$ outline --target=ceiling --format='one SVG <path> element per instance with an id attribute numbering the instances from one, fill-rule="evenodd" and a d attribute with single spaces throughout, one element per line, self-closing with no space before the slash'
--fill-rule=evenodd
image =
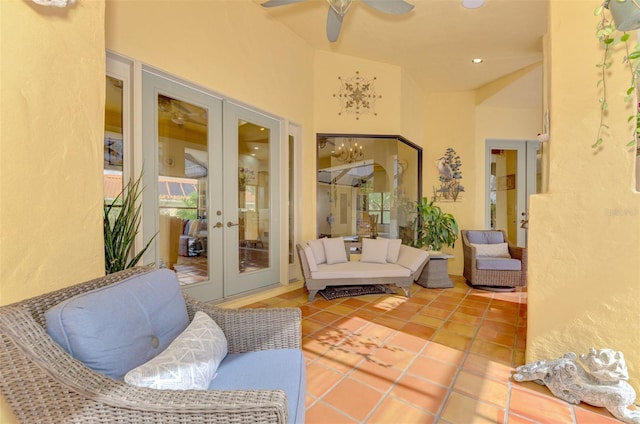
<path id="1" fill-rule="evenodd" d="M 407 15 L 390 15 L 379 12 L 356 0 L 344 18 L 341 32 L 337 42 L 331 43 L 327 41 L 325 24 L 329 5 L 325 0 L 307 0 L 300 3 L 264 9 L 269 16 L 285 25 L 316 49 L 402 66 L 426 92 L 466 91 L 473 90 L 499 78 L 542 60 L 542 38 L 547 29 L 547 14 L 548 0 L 486 0 L 484 5 L 477 9 L 464 9 L 460 0 L 406 0 L 416 7 Z M 472 64 L 471 60 L 477 57 L 484 59 L 483 64 Z M 259 4 L 264 0 L 253 0 Z"/>

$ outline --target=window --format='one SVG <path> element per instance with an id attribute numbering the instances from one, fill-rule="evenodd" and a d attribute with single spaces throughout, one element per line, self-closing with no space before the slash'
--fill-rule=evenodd
<path id="1" fill-rule="evenodd" d="M 368 196 L 368 211 L 369 216 L 378 216 L 377 220 L 378 224 L 390 224 L 391 213 L 391 209 L 390 205 L 391 201 L 391 192 L 379 192 L 377 193 L 370 193 Z"/>
<path id="2" fill-rule="evenodd" d="M 415 218 L 415 204 L 421 197 L 421 171 L 422 149 L 400 136 L 346 135 L 317 134 L 317 230 L 318 236 L 353 238 L 379 236 L 387 238 L 401 238 L 406 244 L 413 240 L 413 222 Z"/>

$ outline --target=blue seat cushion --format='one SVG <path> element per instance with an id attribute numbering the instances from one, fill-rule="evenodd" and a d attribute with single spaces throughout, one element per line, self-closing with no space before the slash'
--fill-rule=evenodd
<path id="1" fill-rule="evenodd" d="M 47 332 L 64 350 L 90 368 L 112 378 L 122 380 L 127 372 L 157 356 L 188 326 L 189 320 L 183 295 L 174 272 L 164 269 L 136 275 L 111 285 L 72 297 L 48 310 L 45 314 Z"/>
<path id="2" fill-rule="evenodd" d="M 520 260 L 516 259 L 500 258 L 476 258 L 476 268 L 479 270 L 489 270 L 512 271 L 521 271 L 521 264 Z"/>
<path id="3" fill-rule="evenodd" d="M 501 243 L 505 242 L 502 231 L 491 231 L 471 230 L 467 231 L 467 238 L 470 243 L 479 244 L 490 244 Z"/>
<path id="4" fill-rule="evenodd" d="M 304 356 L 300 349 L 277 349 L 231 354 L 227 355 L 218 368 L 216 377 L 212 381 L 209 387 L 210 390 L 272 390 L 277 389 L 284 390 L 287 396 L 289 408 L 289 422 L 298 424 L 304 423 L 306 395 L 306 372 Z"/>

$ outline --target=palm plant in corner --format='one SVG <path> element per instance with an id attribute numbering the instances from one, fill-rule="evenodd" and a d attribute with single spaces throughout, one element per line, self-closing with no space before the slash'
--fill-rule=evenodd
<path id="1" fill-rule="evenodd" d="M 106 274 L 112 273 L 133 267 L 138 263 L 150 245 L 157 233 L 150 239 L 141 251 L 134 255 L 132 251 L 136 235 L 138 234 L 141 217 L 141 205 L 137 202 L 142 193 L 141 184 L 142 174 L 134 181 L 129 181 L 120 193 L 109 203 L 105 202 L 103 215 L 104 235 L 105 268 Z"/>

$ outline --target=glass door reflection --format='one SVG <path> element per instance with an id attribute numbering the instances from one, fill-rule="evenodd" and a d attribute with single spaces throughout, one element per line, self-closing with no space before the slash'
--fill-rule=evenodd
<path id="1" fill-rule="evenodd" d="M 271 213 L 269 201 L 269 173 L 270 163 L 269 150 L 270 129 L 244 120 L 238 120 L 238 187 L 239 247 L 238 271 L 242 273 L 264 269 L 269 267 L 269 241 L 271 222 Z"/>
<path id="2" fill-rule="evenodd" d="M 209 164 L 208 139 L 208 115 L 207 110 L 191 103 L 162 94 L 157 95 L 158 123 L 158 196 L 160 261 L 161 265 L 175 270 L 182 286 L 209 280 L 208 263 L 208 234 L 207 221 L 208 211 L 207 180 Z"/>

